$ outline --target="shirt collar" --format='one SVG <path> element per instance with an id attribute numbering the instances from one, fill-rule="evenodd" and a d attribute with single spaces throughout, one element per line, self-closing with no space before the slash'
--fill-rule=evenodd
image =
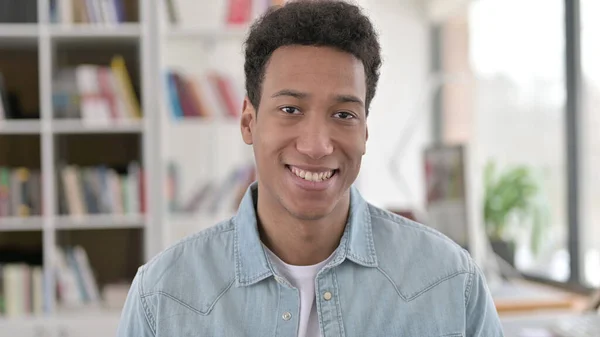
<path id="1" fill-rule="evenodd" d="M 273 274 L 259 236 L 256 208 L 258 185 L 255 181 L 247 190 L 240 204 L 237 214 L 233 219 L 235 226 L 235 233 L 234 251 L 236 283 L 237 286 L 247 286 L 257 283 Z M 350 212 L 348 221 L 340 242 L 332 260 L 328 263 L 328 267 L 341 264 L 346 258 L 357 264 L 367 267 L 376 267 L 378 263 L 372 235 L 371 218 L 368 205 L 354 186 L 350 187 Z"/>

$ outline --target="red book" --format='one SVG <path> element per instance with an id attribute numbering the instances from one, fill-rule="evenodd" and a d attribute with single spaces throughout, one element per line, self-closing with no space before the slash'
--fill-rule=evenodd
<path id="1" fill-rule="evenodd" d="M 183 75 L 176 72 L 174 72 L 174 78 L 180 104 L 183 111 L 183 117 L 195 117 L 199 115 L 196 111 L 189 92 L 185 79 Z"/>
<path id="2" fill-rule="evenodd" d="M 216 85 L 218 89 L 220 96 L 225 104 L 227 114 L 231 117 L 235 118 L 240 116 L 241 106 L 241 102 L 237 102 L 235 93 L 232 84 L 228 78 L 222 75 L 215 73 L 208 75 Z"/>
<path id="3" fill-rule="evenodd" d="M 246 24 L 251 21 L 252 11 L 252 0 L 229 0 L 227 23 L 236 25 L 240 24 Z"/>

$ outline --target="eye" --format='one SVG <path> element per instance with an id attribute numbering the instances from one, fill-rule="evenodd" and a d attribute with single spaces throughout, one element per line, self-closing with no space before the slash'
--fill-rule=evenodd
<path id="1" fill-rule="evenodd" d="M 334 115 L 336 118 L 345 119 L 352 119 L 356 117 L 351 113 L 343 111 L 342 111 L 340 112 L 339 112 Z"/>
<path id="2" fill-rule="evenodd" d="M 300 112 L 297 108 L 289 106 L 285 106 L 287 107 L 282 107 L 281 110 L 287 114 L 293 115 L 294 114 L 298 114 Z"/>

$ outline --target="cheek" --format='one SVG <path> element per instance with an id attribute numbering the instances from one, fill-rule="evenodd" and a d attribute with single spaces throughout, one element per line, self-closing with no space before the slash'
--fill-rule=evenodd
<path id="1" fill-rule="evenodd" d="M 264 161 L 269 161 L 265 164 L 277 163 L 277 154 L 290 143 L 290 138 L 289 132 L 282 132 L 281 128 L 273 127 L 263 127 L 255 134 L 254 141 L 254 151 L 257 157 L 262 157 Z"/>
<path id="2" fill-rule="evenodd" d="M 343 138 L 344 140 L 341 146 L 343 146 L 344 150 L 347 154 L 354 161 L 360 161 L 362 157 L 366 151 L 366 139 L 363 135 L 359 134 L 350 135 L 346 134 Z"/>

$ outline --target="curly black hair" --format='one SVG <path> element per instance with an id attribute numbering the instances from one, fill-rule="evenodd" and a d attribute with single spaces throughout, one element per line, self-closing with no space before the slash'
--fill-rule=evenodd
<path id="1" fill-rule="evenodd" d="M 380 46 L 377 33 L 369 19 L 362 13 L 359 7 L 340 0 L 302 0 L 289 2 L 282 6 L 274 6 L 255 22 L 251 26 L 249 34 L 245 42 L 245 63 L 244 67 L 246 79 L 245 87 L 250 101 L 254 107 L 258 110 L 265 71 L 266 66 L 273 52 L 280 47 L 288 45 L 303 45 L 332 47 L 342 51 L 350 53 L 363 62 L 365 73 L 367 90 L 366 95 L 366 111 L 368 116 L 370 103 L 374 97 L 379 77 L 379 71 L 382 63 Z"/>

